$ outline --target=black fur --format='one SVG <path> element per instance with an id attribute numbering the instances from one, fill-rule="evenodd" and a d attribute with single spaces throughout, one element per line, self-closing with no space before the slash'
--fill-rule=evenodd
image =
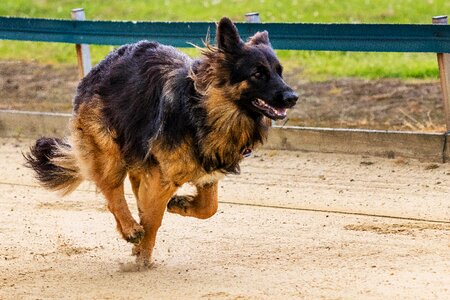
<path id="1" fill-rule="evenodd" d="M 97 95 L 103 100 L 105 120 L 109 127 L 117 132 L 117 142 L 121 147 L 125 157 L 130 160 L 143 160 L 149 152 L 149 142 L 156 138 L 163 131 L 168 145 L 175 147 L 180 143 L 187 134 L 195 135 L 195 127 L 193 123 L 191 104 L 195 104 L 196 95 L 192 80 L 187 79 L 192 60 L 172 47 L 161 45 L 154 42 L 143 41 L 138 43 L 122 46 L 111 53 L 84 78 L 78 88 L 78 93 L 74 101 L 75 112 L 80 104 L 91 99 L 92 95 Z M 197 109 L 197 114 L 203 112 Z"/>
<path id="2" fill-rule="evenodd" d="M 46 138 L 44 137 L 37 140 L 34 146 L 30 147 L 30 152 L 24 155 L 26 162 L 25 166 L 32 168 L 35 172 L 35 176 L 44 187 L 53 190 L 63 190 L 71 183 L 77 180 L 79 174 L 79 170 L 66 168 L 56 165 L 52 160 L 64 157 L 64 154 L 60 150 L 65 148 L 69 150 L 70 146 L 61 139 L 57 138 Z"/>
<path id="3" fill-rule="evenodd" d="M 238 48 L 244 44 L 240 37 L 238 32 L 235 26 L 231 21 L 231 20 L 227 18 L 223 18 L 220 23 L 217 29 L 217 47 L 223 51 L 230 54 L 233 53 L 238 53 L 240 49 Z"/>

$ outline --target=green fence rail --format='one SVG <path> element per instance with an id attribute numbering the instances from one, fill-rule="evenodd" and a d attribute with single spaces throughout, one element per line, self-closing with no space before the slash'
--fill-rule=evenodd
<path id="1" fill-rule="evenodd" d="M 417 25 L 395 24 L 322 24 L 280 23 L 238 23 L 237 26 L 244 39 L 257 31 L 268 30 L 274 49 L 301 50 L 360 51 L 375 52 L 417 52 L 450 53 L 450 25 Z M 215 24 L 206 22 L 153 22 L 87 21 L 36 19 L 8 17 L 0 17 L 0 39 L 87 44 L 117 45 L 134 42 L 142 39 L 153 40 L 178 47 L 189 47 L 189 43 L 200 45 L 209 30 L 212 40 L 215 34 Z"/>

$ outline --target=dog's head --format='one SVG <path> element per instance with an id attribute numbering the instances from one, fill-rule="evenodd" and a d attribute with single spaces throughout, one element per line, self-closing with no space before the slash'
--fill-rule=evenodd
<path id="1" fill-rule="evenodd" d="M 293 107 L 296 103 L 298 96 L 284 81 L 282 77 L 282 67 L 273 50 L 270 43 L 267 31 L 259 32 L 249 38 L 248 42 L 243 42 L 240 37 L 236 26 L 227 18 L 222 18 L 217 27 L 216 40 L 218 50 L 224 54 L 226 66 L 229 74 L 229 84 L 238 86 L 239 94 L 239 99 L 236 100 L 238 105 L 251 112 L 258 114 L 262 114 L 273 120 L 285 118 L 287 109 Z"/>

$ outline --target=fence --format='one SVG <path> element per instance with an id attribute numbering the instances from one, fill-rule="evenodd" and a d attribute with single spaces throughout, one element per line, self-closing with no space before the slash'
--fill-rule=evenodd
<path id="1" fill-rule="evenodd" d="M 398 155 L 436 161 L 447 161 L 450 157 L 450 142 L 448 137 L 450 128 L 450 55 L 441 53 L 450 53 L 450 26 L 395 24 L 326 24 L 272 23 L 238 23 L 237 26 L 244 39 L 258 31 L 265 30 L 269 31 L 272 45 L 276 49 L 299 50 L 356 51 L 367 52 L 425 52 L 438 53 L 438 57 L 447 129 L 445 133 L 398 132 L 392 131 L 319 128 L 293 127 L 284 127 L 274 126 L 266 147 L 294 150 L 352 153 L 393 156 Z M 178 47 L 189 47 L 189 43 L 200 44 L 208 31 L 213 39 L 216 27 L 214 23 L 202 22 L 132 22 L 34 19 L 9 17 L 0 17 L 0 39 L 85 44 L 119 45 L 144 39 L 153 40 Z M 19 113 L 26 116 L 34 127 L 46 131 L 58 131 L 50 120 L 45 121 L 37 114 Z M 0 111 L 0 127 L 8 135 L 8 128 L 17 126 L 17 112 Z M 435 17 L 435 23 L 446 23 L 446 17 Z M 60 118 L 65 115 L 46 115 Z"/>

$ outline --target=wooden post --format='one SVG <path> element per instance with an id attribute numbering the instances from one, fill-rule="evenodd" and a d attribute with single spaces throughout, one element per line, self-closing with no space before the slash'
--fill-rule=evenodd
<path id="1" fill-rule="evenodd" d="M 91 69 L 91 61 L 90 54 L 89 45 L 85 44 L 76 44 L 76 49 L 78 65 L 80 79 L 84 77 Z M 75 20 L 81 20 L 79 21 L 85 20 L 85 13 L 83 8 L 75 8 L 77 9 L 72 9 L 71 14 L 72 19 Z"/>
<path id="2" fill-rule="evenodd" d="M 438 53 L 437 57 L 439 69 L 440 80 L 443 96 L 444 106 L 444 110 L 446 125 L 447 132 L 450 132 L 450 53 Z M 432 18 L 432 23 L 438 25 L 448 25 L 448 16 L 436 16 Z"/>

